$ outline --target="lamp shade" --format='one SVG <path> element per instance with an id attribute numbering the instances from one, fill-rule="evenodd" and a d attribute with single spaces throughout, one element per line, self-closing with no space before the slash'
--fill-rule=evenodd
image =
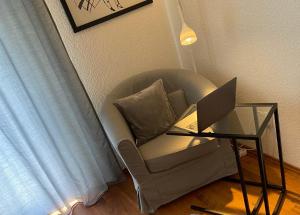
<path id="1" fill-rule="evenodd" d="M 187 25 L 184 19 L 183 14 L 183 9 L 180 0 L 178 0 L 179 8 L 179 13 L 181 20 L 182 27 L 181 29 L 180 38 L 180 42 L 182 46 L 187 46 L 192 44 L 196 42 L 197 40 L 197 36 L 194 30 Z"/>
<path id="2" fill-rule="evenodd" d="M 182 20 L 182 27 L 180 35 L 180 42 L 182 46 L 187 46 L 192 44 L 196 42 L 197 40 L 197 36 L 194 30 L 191 28 Z"/>

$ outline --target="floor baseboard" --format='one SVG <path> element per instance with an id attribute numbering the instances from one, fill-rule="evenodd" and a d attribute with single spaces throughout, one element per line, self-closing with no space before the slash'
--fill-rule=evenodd
<path id="1" fill-rule="evenodd" d="M 298 174 L 300 174 L 300 168 L 297 167 L 286 162 L 284 162 L 284 167 L 289 169 L 289 170 L 293 171 Z M 279 164 L 279 159 L 264 153 L 265 159 L 267 159 L 271 162 L 278 164 Z M 257 157 L 256 152 L 256 150 L 250 150 L 252 151 L 248 151 L 248 155 L 253 157 Z"/>

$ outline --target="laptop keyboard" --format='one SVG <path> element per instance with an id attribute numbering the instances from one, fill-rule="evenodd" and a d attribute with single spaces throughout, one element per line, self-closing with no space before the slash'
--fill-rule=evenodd
<path id="1" fill-rule="evenodd" d="M 197 121 L 195 121 L 193 122 L 187 126 L 188 128 L 189 129 L 197 131 L 198 130 L 197 125 Z"/>

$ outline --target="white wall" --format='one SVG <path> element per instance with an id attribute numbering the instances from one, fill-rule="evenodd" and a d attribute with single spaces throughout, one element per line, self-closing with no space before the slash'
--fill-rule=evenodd
<path id="1" fill-rule="evenodd" d="M 140 72 L 157 68 L 174 68 L 179 67 L 179 64 L 165 10 L 165 6 L 163 1 L 154 1 L 154 3 L 111 20 L 75 34 L 73 32 L 61 5 L 60 1 L 46 0 L 46 2 L 57 26 L 71 59 L 97 110 L 99 112 L 101 104 L 105 96 L 116 84 L 132 75 Z"/>
<path id="2" fill-rule="evenodd" d="M 300 168 L 300 12 L 300 1 L 292 0 L 203 0 L 182 0 L 184 6 L 187 10 L 185 14 L 189 24 L 194 27 L 198 35 L 199 42 L 192 47 L 196 58 L 199 71 L 218 85 L 235 76 L 238 76 L 238 94 L 239 102 L 278 102 L 282 134 L 283 148 L 285 161 Z M 270 155 L 276 155 L 273 143 L 274 138 L 270 138 L 265 148 Z"/>

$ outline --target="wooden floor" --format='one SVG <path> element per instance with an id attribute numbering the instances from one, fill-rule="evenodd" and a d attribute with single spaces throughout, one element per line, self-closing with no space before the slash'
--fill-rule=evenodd
<path id="1" fill-rule="evenodd" d="M 159 208 L 155 214 L 158 215 L 179 215 L 204 214 L 190 209 L 190 205 L 193 204 L 217 210 L 221 210 L 227 213 L 234 214 L 244 214 L 244 207 L 242 195 L 239 185 L 219 180 L 216 182 L 195 191 Z M 72 215 L 137 215 L 141 214 L 137 208 L 136 195 L 130 176 L 126 173 L 127 177 L 127 180 L 117 185 L 112 186 L 104 196 L 97 204 L 89 208 L 86 208 L 82 205 L 77 205 L 74 210 Z M 281 215 L 300 215 L 300 171 L 287 166 L 286 169 L 286 176 L 288 193 L 281 211 Z M 255 156 L 250 154 L 242 159 L 243 167 L 246 179 L 255 180 L 259 180 L 258 169 L 258 164 Z M 280 183 L 280 177 L 276 161 L 266 157 L 266 161 L 268 180 L 272 183 Z M 260 189 L 255 187 L 247 186 L 250 207 L 253 207 L 260 193 Z M 279 193 L 271 191 L 269 194 L 270 207 L 273 209 Z M 264 214 L 264 204 L 262 206 L 259 214 Z"/>

